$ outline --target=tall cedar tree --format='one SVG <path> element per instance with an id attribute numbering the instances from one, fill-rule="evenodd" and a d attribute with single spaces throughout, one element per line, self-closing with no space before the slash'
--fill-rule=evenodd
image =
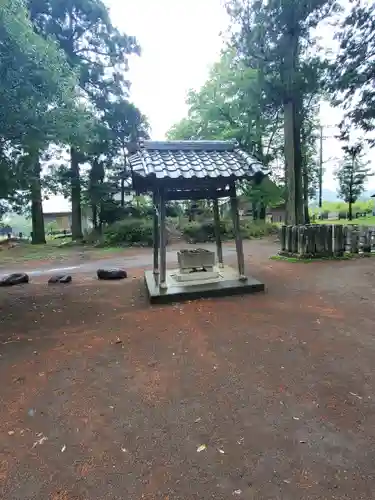
<path id="1" fill-rule="evenodd" d="M 260 0 L 232 0 L 227 2 L 229 12 L 235 26 L 233 38 L 240 55 L 250 67 L 260 68 L 261 82 L 263 89 L 263 102 L 278 110 L 282 110 L 284 121 L 284 148 L 286 172 L 288 223 L 293 224 L 304 223 L 303 190 L 303 164 L 301 140 L 303 113 L 303 106 L 307 96 L 307 92 L 304 85 L 306 65 L 309 66 L 309 58 L 306 49 L 311 40 L 311 29 L 315 28 L 337 8 L 337 0 L 271 0 L 267 2 Z"/>
<path id="2" fill-rule="evenodd" d="M 99 113 L 106 105 L 110 96 L 124 96 L 129 85 L 125 79 L 125 75 L 128 68 L 128 54 L 139 53 L 139 48 L 135 38 L 121 33 L 112 25 L 107 7 L 101 0 L 33 0 L 29 0 L 29 7 L 32 19 L 38 31 L 47 37 L 51 36 L 55 38 L 66 55 L 71 68 L 77 71 L 83 98 L 88 99 Z M 82 239 L 81 210 L 81 198 L 80 163 L 84 158 L 84 145 L 71 141 L 71 158 L 70 173 L 72 208 L 72 239 Z"/>
<path id="3" fill-rule="evenodd" d="M 340 49 L 338 55 L 331 68 L 330 90 L 333 91 L 333 103 L 343 105 L 348 121 L 369 132 L 375 129 L 375 89 L 374 85 L 375 75 L 375 3 L 362 0 L 351 0 L 352 6 L 350 12 L 341 24 L 337 37 L 340 43 Z"/>
<path id="4" fill-rule="evenodd" d="M 53 41 L 42 37 L 35 33 L 24 5 L 20 0 L 0 0 L 0 34 L 2 42 L 0 46 L 0 66 L 2 78 L 0 84 L 0 128 L 1 132 L 0 161 L 0 198 L 6 199 L 11 204 L 15 201 L 20 192 L 28 192 L 24 201 L 31 201 L 34 243 L 41 243 L 45 242 L 42 208 L 40 169 L 39 155 L 51 141 L 63 140 L 68 130 L 72 133 L 77 109 L 75 105 L 76 89 L 77 82 L 69 66 Z"/>
<path id="5" fill-rule="evenodd" d="M 351 221 L 353 217 L 352 210 L 352 206 L 364 191 L 365 182 L 371 174 L 372 176 L 371 170 L 364 161 L 361 153 L 363 148 L 362 144 L 358 144 L 353 146 L 346 146 L 343 148 L 345 155 L 343 160 L 335 173 L 337 179 L 339 184 L 338 194 L 348 205 L 348 217 Z"/>

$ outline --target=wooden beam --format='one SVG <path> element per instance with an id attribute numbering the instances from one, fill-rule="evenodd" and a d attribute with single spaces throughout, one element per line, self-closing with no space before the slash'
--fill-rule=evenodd
<path id="1" fill-rule="evenodd" d="M 160 233 L 160 284 L 160 288 L 167 288 L 166 279 L 166 223 L 166 217 L 165 194 L 163 189 L 159 193 L 159 217 L 160 227 L 159 225 Z"/>
<path id="2" fill-rule="evenodd" d="M 245 275 L 244 255 L 242 239 L 240 229 L 240 222 L 238 208 L 238 202 L 236 194 L 235 182 L 230 187 L 231 194 L 230 198 L 231 204 L 231 208 L 233 223 L 235 238 L 237 257 L 238 262 L 239 278 L 240 280 L 244 281 L 247 279 Z"/>
<path id="3" fill-rule="evenodd" d="M 150 175 L 146 177 L 142 177 L 137 175 L 133 175 L 133 189 L 140 192 L 151 192 L 156 189 L 164 188 L 166 191 L 171 190 L 203 190 L 207 189 L 211 190 L 220 189 L 224 189 L 238 178 L 235 176 L 212 178 L 207 177 L 205 178 L 174 178 L 168 177 L 158 178 L 154 175 Z"/>
<path id="4" fill-rule="evenodd" d="M 219 190 L 211 189 L 205 189 L 203 190 L 183 190 L 179 191 L 175 190 L 170 190 L 166 192 L 165 196 L 167 201 L 171 201 L 173 200 L 177 201 L 182 200 L 189 200 L 214 199 L 226 197 L 230 197 L 230 191 L 227 189 L 217 189 Z"/>
<path id="5" fill-rule="evenodd" d="M 159 243 L 160 245 L 159 238 L 159 197 L 156 191 L 153 194 L 153 203 L 154 207 L 153 224 L 153 271 L 155 275 L 159 273 Z"/>
<path id="6" fill-rule="evenodd" d="M 217 198 L 215 198 L 213 202 L 214 223 L 215 231 L 215 237 L 216 241 L 217 253 L 219 263 L 219 267 L 223 267 L 223 256 L 222 245 L 220 227 L 220 216 L 218 202 Z"/>

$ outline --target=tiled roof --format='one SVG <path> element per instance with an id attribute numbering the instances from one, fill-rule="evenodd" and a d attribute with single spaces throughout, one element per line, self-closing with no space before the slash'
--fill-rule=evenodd
<path id="1" fill-rule="evenodd" d="M 133 179 L 137 177 L 163 179 L 167 178 L 172 179 L 194 179 L 227 177 L 236 178 L 251 178 L 256 174 L 262 172 L 263 165 L 256 159 L 238 148 L 234 142 L 230 141 L 165 141 L 161 142 L 144 141 L 138 151 L 129 158 Z"/>

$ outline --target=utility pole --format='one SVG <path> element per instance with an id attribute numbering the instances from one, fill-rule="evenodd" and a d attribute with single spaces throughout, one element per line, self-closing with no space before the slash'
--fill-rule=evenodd
<path id="1" fill-rule="evenodd" d="M 319 206 L 321 209 L 322 205 L 322 194 L 323 174 L 323 127 L 324 126 L 320 125 L 320 140 L 319 161 Z"/>

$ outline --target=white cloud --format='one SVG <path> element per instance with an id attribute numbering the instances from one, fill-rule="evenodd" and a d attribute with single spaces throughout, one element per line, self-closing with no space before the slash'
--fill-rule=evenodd
<path id="1" fill-rule="evenodd" d="M 219 33 L 227 28 L 228 18 L 220 0 L 146 0 L 139 0 L 133 2 L 120 0 L 107 0 L 113 22 L 128 34 L 136 36 L 142 48 L 142 57 L 131 57 L 129 78 L 132 83 L 131 96 L 134 101 L 149 118 L 152 128 L 152 136 L 156 139 L 162 139 L 169 128 L 186 114 L 185 96 L 189 88 L 198 88 L 204 83 L 208 75 L 209 67 L 218 59 L 223 43 Z"/>

